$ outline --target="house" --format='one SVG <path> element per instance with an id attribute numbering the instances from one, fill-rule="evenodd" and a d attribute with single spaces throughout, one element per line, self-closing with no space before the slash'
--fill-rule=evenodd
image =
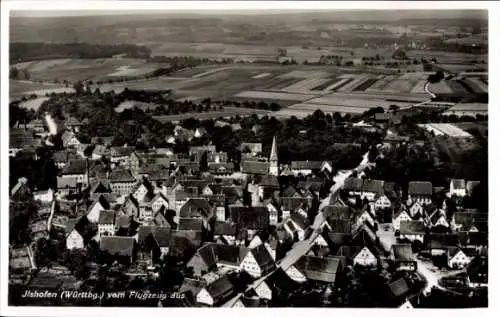
<path id="1" fill-rule="evenodd" d="M 34 119 L 32 120 L 26 124 L 25 123 L 25 128 L 31 130 L 36 133 L 43 133 L 45 130 L 45 125 L 43 120 L 38 119 Z"/>
<path id="2" fill-rule="evenodd" d="M 292 234 L 293 230 L 294 229 L 289 226 L 293 226 L 297 232 L 299 240 L 301 241 L 305 239 L 305 233 L 308 228 L 309 228 L 310 224 L 310 223 L 307 218 L 302 215 L 296 213 L 292 213 L 289 218 L 284 225 L 287 230 Z"/>
<path id="3" fill-rule="evenodd" d="M 186 264 L 188 268 L 192 268 L 194 276 L 201 276 L 209 272 L 213 271 L 217 269 L 217 262 L 218 258 L 216 254 L 217 250 L 212 244 L 206 244 L 197 250 L 196 252 Z"/>
<path id="4" fill-rule="evenodd" d="M 251 153 L 252 156 L 256 156 L 262 153 L 262 143 L 257 143 L 243 142 L 240 147 L 240 151 L 243 153 Z"/>
<path id="5" fill-rule="evenodd" d="M 32 131 L 28 131 L 24 129 L 11 128 L 9 136 L 9 157 L 16 157 L 18 153 L 23 152 L 34 153 L 35 148 L 41 143 L 35 139 Z"/>
<path id="6" fill-rule="evenodd" d="M 117 168 L 112 171 L 109 175 L 108 180 L 111 190 L 115 193 L 120 196 L 124 196 L 129 195 L 132 191 L 136 183 L 136 179 L 133 176 L 130 171 L 121 168 Z"/>
<path id="7" fill-rule="evenodd" d="M 254 248 L 248 249 L 246 254 L 241 261 L 240 268 L 245 271 L 250 275 L 255 278 L 261 277 L 271 271 L 274 267 L 274 261 L 272 257 L 265 246 L 262 244 Z"/>
<path id="8" fill-rule="evenodd" d="M 111 154 L 111 152 L 109 148 L 103 145 L 97 144 L 97 146 L 96 144 L 92 153 L 92 159 L 96 160 L 99 159 L 105 158 L 109 158 Z"/>
<path id="9" fill-rule="evenodd" d="M 226 163 L 228 160 L 228 154 L 225 152 L 208 152 L 207 155 L 207 161 L 209 164 L 212 163 Z"/>
<path id="10" fill-rule="evenodd" d="M 410 288 L 408 285 L 408 283 L 404 277 L 401 277 L 393 281 L 389 281 L 387 284 L 390 291 L 390 294 L 395 298 L 400 298 L 407 294 L 410 290 Z"/>
<path id="11" fill-rule="evenodd" d="M 480 184 L 480 182 L 478 181 L 467 181 L 466 186 L 466 194 L 469 196 L 471 196 L 473 192 Z"/>
<path id="12" fill-rule="evenodd" d="M 52 157 L 56 166 L 60 169 L 64 168 L 69 162 L 77 159 L 78 157 L 76 153 L 72 151 L 68 150 L 63 150 L 61 151 L 54 152 L 54 153 Z"/>
<path id="13" fill-rule="evenodd" d="M 81 185 L 77 182 L 77 178 L 61 177 L 57 177 L 57 190 L 58 194 L 63 195 L 68 195 L 76 193 L 81 187 Z"/>
<path id="14" fill-rule="evenodd" d="M 157 261 L 165 256 L 169 253 L 171 233 L 171 227 L 151 226 L 142 225 L 139 229 L 134 238 L 136 239 L 138 248 L 137 258 L 139 262 L 147 265 L 151 267 Z"/>
<path id="15" fill-rule="evenodd" d="M 266 281 L 264 281 L 258 285 L 254 290 L 257 295 L 260 299 L 269 300 L 273 299 L 272 298 L 272 291 L 270 287 Z"/>
<path id="16" fill-rule="evenodd" d="M 98 136 L 96 137 L 92 137 L 91 140 L 91 144 L 100 145 L 107 147 L 111 146 L 114 140 L 114 136 Z"/>
<path id="17" fill-rule="evenodd" d="M 294 265 L 289 268 L 286 272 L 295 282 L 303 282 L 308 280 L 322 283 L 335 284 L 339 276 L 342 272 L 342 265 L 340 259 L 336 258 L 327 257 L 307 256 L 307 255 L 301 257 Z"/>
<path id="18" fill-rule="evenodd" d="M 353 259 L 353 263 L 356 267 L 356 265 L 366 267 L 374 267 L 378 265 L 379 261 L 378 255 L 378 251 L 373 247 L 369 244 L 367 244 L 359 249 L 354 255 L 352 259 Z"/>
<path id="19" fill-rule="evenodd" d="M 475 257 L 476 253 L 476 249 L 468 249 L 456 247 L 448 248 L 448 268 L 453 269 L 462 269 L 468 266 Z"/>
<path id="20" fill-rule="evenodd" d="M 179 222 L 177 228 L 179 230 L 185 230 L 202 231 L 203 227 L 203 220 L 199 218 L 179 218 Z"/>
<path id="21" fill-rule="evenodd" d="M 323 162 L 321 161 L 292 161 L 290 167 L 291 171 L 294 176 L 302 175 L 306 176 L 317 172 L 320 171 L 323 166 Z"/>
<path id="22" fill-rule="evenodd" d="M 100 238 L 100 250 L 112 256 L 126 259 L 129 262 L 133 262 L 135 257 L 136 245 L 136 240 L 134 237 L 114 236 L 105 236 Z"/>
<path id="23" fill-rule="evenodd" d="M 409 210 L 410 216 L 414 219 L 420 219 L 425 217 L 425 214 L 423 205 L 419 201 L 415 201 L 410 205 Z"/>
<path id="24" fill-rule="evenodd" d="M 364 181 L 363 179 L 363 184 L 361 190 L 361 199 L 368 199 L 368 201 L 374 201 L 376 195 L 380 195 L 384 194 L 384 181 L 379 180 L 365 179 Z"/>
<path id="25" fill-rule="evenodd" d="M 181 206 L 178 213 L 178 217 L 183 218 L 202 218 L 205 227 L 208 227 L 208 222 L 213 216 L 213 207 L 209 204 L 207 199 L 203 198 L 188 198 L 186 202 Z"/>
<path id="26" fill-rule="evenodd" d="M 483 223 L 487 223 L 488 219 L 488 215 L 480 213 L 476 211 L 458 211 L 453 214 L 452 222 L 451 220 L 451 226 L 453 230 L 463 232 L 476 232 L 480 231 L 479 229 Z"/>
<path id="27" fill-rule="evenodd" d="M 65 131 L 61 136 L 62 143 L 64 148 L 75 148 L 79 145 L 82 143 L 76 138 L 75 133 L 69 131 Z"/>
<path id="28" fill-rule="evenodd" d="M 394 244 L 391 248 L 391 258 L 395 265 L 396 271 L 405 270 L 409 271 L 413 271 L 417 270 L 417 264 L 412 248 L 411 244 Z"/>
<path id="29" fill-rule="evenodd" d="M 10 198 L 14 200 L 24 200 L 31 196 L 32 194 L 31 190 L 28 185 L 28 181 L 25 177 L 21 177 L 10 191 Z"/>
<path id="30" fill-rule="evenodd" d="M 432 199 L 433 188 L 431 182 L 417 181 L 409 182 L 408 189 L 408 200 L 409 204 L 415 201 L 422 203 L 423 205 L 427 205 L 431 203 Z"/>
<path id="31" fill-rule="evenodd" d="M 436 209 L 432 215 L 430 217 L 430 223 L 431 227 L 437 227 L 439 226 L 446 227 L 448 228 L 450 226 L 447 220 L 445 211 L 441 209 Z"/>
<path id="32" fill-rule="evenodd" d="M 263 161 L 253 161 L 245 160 L 240 162 L 240 171 L 245 175 L 267 175 L 269 170 L 269 162 Z"/>
<path id="33" fill-rule="evenodd" d="M 234 163 L 230 162 L 225 162 L 227 163 L 208 163 L 208 170 L 211 174 L 220 176 L 223 175 L 231 175 L 234 171 Z"/>
<path id="34" fill-rule="evenodd" d="M 100 216 L 102 211 L 109 210 L 110 206 L 108 202 L 105 200 L 103 196 L 99 196 L 99 198 L 93 201 L 93 202 L 89 208 L 88 208 L 86 216 L 89 222 L 94 223 L 99 223 Z"/>
<path id="35" fill-rule="evenodd" d="M 89 222 L 87 218 L 84 216 L 74 219 L 69 219 L 66 224 L 65 230 L 66 234 L 66 247 L 68 250 L 77 249 L 84 249 L 89 241 L 96 236 L 97 232 L 96 226 Z"/>
<path id="36" fill-rule="evenodd" d="M 9 272 L 17 272 L 21 271 L 24 272 L 28 271 L 29 272 L 37 269 L 32 248 L 30 246 L 26 246 L 28 247 L 14 248 L 9 247 Z"/>
<path id="37" fill-rule="evenodd" d="M 131 146 L 125 146 L 127 145 L 120 147 L 111 147 L 110 150 L 110 154 L 111 158 L 110 159 L 111 163 L 123 165 L 123 167 L 127 169 L 129 164 L 129 158 L 135 150 L 135 147 Z"/>
<path id="38" fill-rule="evenodd" d="M 194 137 L 196 138 L 200 138 L 205 135 L 206 135 L 207 132 L 205 128 L 202 127 L 198 127 L 198 129 L 197 127 L 194 133 Z"/>
<path id="39" fill-rule="evenodd" d="M 424 241 L 424 237 L 426 233 L 426 228 L 424 223 L 420 221 L 416 221 L 410 220 L 412 221 L 401 221 L 400 226 L 400 239 L 406 239 L 412 242 L 416 241 L 420 241 L 422 244 Z"/>
<path id="40" fill-rule="evenodd" d="M 281 200 L 282 218 L 283 219 L 290 217 L 291 213 L 295 212 L 295 213 L 307 215 L 312 205 L 312 198 L 306 197 L 307 198 L 299 197 L 298 198 L 292 197 L 281 197 L 280 200 Z"/>
<path id="41" fill-rule="evenodd" d="M 374 196 L 374 207 L 375 211 L 377 211 L 384 210 L 384 209 L 392 207 L 392 205 L 391 201 L 386 194 L 378 194 Z"/>
<path id="42" fill-rule="evenodd" d="M 238 228 L 251 229 L 257 230 L 260 229 L 267 229 L 269 226 L 269 214 L 268 210 L 266 206 L 254 206 L 250 207 L 235 205 L 229 205 L 230 216 L 232 220 Z"/>
<path id="43" fill-rule="evenodd" d="M 488 234 L 485 232 L 473 232 L 461 231 L 457 233 L 459 239 L 459 243 L 461 247 L 476 248 L 486 247 L 488 244 Z"/>
<path id="44" fill-rule="evenodd" d="M 459 239 L 457 234 L 437 233 L 431 233 L 426 236 L 424 247 L 425 249 L 429 250 L 430 254 L 433 256 L 447 255 L 450 248 L 458 247 L 459 243 Z"/>
<path id="45" fill-rule="evenodd" d="M 234 245 L 235 244 L 236 234 L 236 227 L 229 223 L 216 221 L 214 227 L 214 240 L 217 241 L 222 241 L 226 244 L 230 245 Z"/>
<path id="46" fill-rule="evenodd" d="M 349 193 L 349 195 L 360 195 L 362 194 L 363 186 L 363 180 L 358 178 L 352 177 L 348 177 L 345 181 L 343 187 L 345 191 Z"/>
<path id="47" fill-rule="evenodd" d="M 271 201 L 266 204 L 266 205 L 269 215 L 269 223 L 271 226 L 275 226 L 278 225 L 279 221 L 279 217 L 280 211 L 279 205 Z"/>
<path id="48" fill-rule="evenodd" d="M 201 289 L 198 293 L 196 297 L 196 301 L 197 303 L 209 306 L 214 306 L 223 302 L 232 295 L 234 291 L 234 287 L 226 276 L 222 276 L 217 280 L 209 284 Z"/>
<path id="49" fill-rule="evenodd" d="M 79 128 L 83 125 L 82 124 L 79 120 L 75 118 L 70 116 L 65 120 L 64 125 L 67 129 L 72 130 L 76 132 L 78 132 Z"/>
<path id="50" fill-rule="evenodd" d="M 395 231 L 400 230 L 401 223 L 404 222 L 412 221 L 413 220 L 408 213 L 405 208 L 400 208 L 400 209 L 394 216 L 392 221 L 393 225 L 393 227 Z"/>
<path id="51" fill-rule="evenodd" d="M 99 238 L 105 236 L 111 236 L 115 235 L 115 212 L 110 210 L 101 210 L 99 215 L 98 226 L 98 236 Z"/>
<path id="52" fill-rule="evenodd" d="M 90 161 L 86 159 L 78 159 L 69 162 L 61 171 L 61 177 L 66 178 L 76 178 L 78 184 L 80 184 L 85 187 L 89 187 L 89 171 L 91 167 L 95 165 L 95 161 Z"/>
<path id="53" fill-rule="evenodd" d="M 43 202 L 49 202 L 53 201 L 54 197 L 54 192 L 53 190 L 49 188 L 48 190 L 37 191 L 33 192 L 33 196 L 34 200 L 40 201 Z"/>
<path id="54" fill-rule="evenodd" d="M 474 288 L 479 288 L 488 287 L 488 256 L 478 256 L 472 260 L 466 270 L 467 274 L 468 281 L 469 287 Z"/>
<path id="55" fill-rule="evenodd" d="M 187 277 L 183 279 L 183 282 L 179 290 L 179 293 L 188 295 L 187 294 L 189 293 L 196 298 L 197 294 L 206 286 L 209 284 L 204 280 L 203 279 L 199 279 L 187 278 Z"/>
<path id="56" fill-rule="evenodd" d="M 449 190 L 450 196 L 455 196 L 462 197 L 466 196 L 466 183 L 464 179 L 452 179 L 450 182 L 450 188 Z"/>

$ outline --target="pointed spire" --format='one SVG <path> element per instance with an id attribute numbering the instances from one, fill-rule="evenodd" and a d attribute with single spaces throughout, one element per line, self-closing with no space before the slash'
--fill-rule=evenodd
<path id="1" fill-rule="evenodd" d="M 276 140 L 276 136 L 274 136 L 273 139 L 272 147 L 270 157 L 270 161 L 278 161 L 278 153 Z"/>

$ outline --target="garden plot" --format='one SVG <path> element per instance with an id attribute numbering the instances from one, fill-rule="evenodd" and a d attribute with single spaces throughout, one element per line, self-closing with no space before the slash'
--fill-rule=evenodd
<path id="1" fill-rule="evenodd" d="M 377 82 L 377 79 L 375 78 L 367 78 L 351 90 L 356 91 L 364 91 L 367 89 L 376 82 Z"/>
<path id="2" fill-rule="evenodd" d="M 312 78 L 310 79 L 306 79 L 299 82 L 286 87 L 282 89 L 283 91 L 290 92 L 307 92 L 318 86 L 330 81 L 330 79 L 320 78 Z"/>
<path id="3" fill-rule="evenodd" d="M 280 77 L 287 78 L 314 78 L 323 77 L 327 77 L 330 75 L 326 72 L 322 71 L 311 71 L 295 70 L 288 73 L 286 73 L 280 76 Z"/>
<path id="4" fill-rule="evenodd" d="M 452 137 L 472 137 L 472 135 L 456 126 L 452 124 L 446 123 L 432 123 L 428 124 L 421 124 L 417 125 L 419 126 L 426 129 L 430 132 L 433 132 L 436 136 L 441 135 L 446 135 Z"/>
<path id="5" fill-rule="evenodd" d="M 365 108 L 382 107 L 386 109 L 390 107 L 390 105 L 396 105 L 400 107 L 407 107 L 415 104 L 410 102 L 405 102 L 391 101 L 379 99 L 359 98 L 352 97 L 330 96 L 325 96 L 312 99 L 304 103 L 311 104 L 328 105 L 349 107 L 360 108 Z"/>
<path id="6" fill-rule="evenodd" d="M 369 92 L 379 92 L 383 90 L 385 86 L 389 84 L 391 81 L 395 79 L 395 76 L 391 75 L 387 76 L 385 76 L 380 79 L 370 87 L 364 91 Z"/>
<path id="7" fill-rule="evenodd" d="M 389 83 L 384 87 L 383 91 L 388 92 L 404 93 L 408 93 L 412 90 L 415 85 L 415 83 L 409 80 L 397 79 L 398 80 L 394 80 Z"/>
<path id="8" fill-rule="evenodd" d="M 119 77 L 138 76 L 143 75 L 151 72 L 155 70 L 157 68 L 154 66 L 146 66 L 139 68 L 131 68 L 131 67 L 127 65 L 123 65 L 123 66 L 118 67 L 115 72 L 108 74 L 108 76 L 113 77 Z"/>
<path id="9" fill-rule="evenodd" d="M 259 100 L 260 99 L 282 100 L 289 101 L 304 101 L 310 99 L 314 97 L 314 95 L 306 94 L 279 92 L 255 91 L 243 91 L 233 96 L 235 97 L 246 98 Z"/>
<path id="10" fill-rule="evenodd" d="M 468 78 L 465 80 L 468 86 L 469 85 L 474 91 L 475 92 L 488 92 L 488 86 L 483 82 L 477 78 L 473 77 L 469 78 Z"/>
<path id="11" fill-rule="evenodd" d="M 339 79 L 337 78 L 333 79 L 329 79 L 323 83 L 311 89 L 313 91 L 328 91 L 328 88 L 334 85 L 335 83 L 339 82 Z M 342 78 L 341 80 L 343 80 Z"/>
<path id="12" fill-rule="evenodd" d="M 335 91 L 335 90 L 344 86 L 353 80 L 352 78 L 343 78 L 338 81 L 332 84 L 323 90 L 324 91 Z"/>
<path id="13" fill-rule="evenodd" d="M 344 78 L 355 79 L 359 77 L 359 75 L 355 74 L 343 74 L 337 77 L 340 78 Z"/>
<path id="14" fill-rule="evenodd" d="M 337 91 L 345 92 L 346 91 L 351 91 L 362 82 L 366 79 L 366 76 L 362 75 L 357 75 L 357 78 L 355 79 L 351 82 L 337 89 Z"/>
<path id="15" fill-rule="evenodd" d="M 411 93 L 425 93 L 425 91 L 424 89 L 427 82 L 426 80 L 421 80 L 412 88 Z"/>
<path id="16" fill-rule="evenodd" d="M 281 90 L 286 87 L 298 82 L 299 82 L 303 79 L 299 78 L 294 78 L 292 77 L 288 78 L 278 77 L 274 77 L 269 80 L 265 85 L 259 86 L 258 90 Z"/>

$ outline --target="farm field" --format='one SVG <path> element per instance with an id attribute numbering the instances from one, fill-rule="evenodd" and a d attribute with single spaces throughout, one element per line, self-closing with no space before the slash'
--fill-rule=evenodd
<path id="1" fill-rule="evenodd" d="M 35 91 L 39 91 L 45 89 L 58 89 L 65 88 L 65 86 L 61 84 L 55 84 L 37 83 L 29 81 L 13 80 L 9 80 L 9 99 L 12 100 L 20 99 L 24 96 L 30 95 Z"/>
<path id="2" fill-rule="evenodd" d="M 242 108 L 230 107 L 226 107 L 222 110 L 196 113 L 188 113 L 176 115 L 153 116 L 153 118 L 163 123 L 166 122 L 175 122 L 180 121 L 186 119 L 193 118 L 201 120 L 206 119 L 213 119 L 221 117 L 229 117 L 237 115 L 244 116 L 248 116 L 254 114 L 260 115 L 264 115 L 271 114 L 271 112 L 266 110 L 254 109 Z"/>
<path id="3" fill-rule="evenodd" d="M 310 99 L 314 97 L 314 95 L 304 94 L 293 93 L 279 92 L 254 91 L 253 91 L 245 91 L 235 95 L 235 97 L 255 99 L 263 98 L 266 99 L 283 100 L 304 101 Z"/>
<path id="4" fill-rule="evenodd" d="M 450 137 L 472 137 L 472 135 L 456 126 L 457 125 L 446 123 L 431 123 L 427 124 L 419 124 L 418 126 L 423 128 L 429 131 L 430 133 L 431 131 L 437 136 L 442 135 L 446 135 Z"/>
<path id="5" fill-rule="evenodd" d="M 370 108 L 377 107 L 381 107 L 387 109 L 392 105 L 396 105 L 400 107 L 407 107 L 413 105 L 413 103 L 402 102 L 388 101 L 380 99 L 359 98 L 351 97 L 342 97 L 331 95 L 330 96 L 320 97 L 309 100 L 304 104 L 328 105 L 335 106 L 339 106 L 353 108 L 366 108 L 367 111 Z"/>
<path id="6" fill-rule="evenodd" d="M 43 102 L 49 100 L 49 97 L 38 97 L 38 98 L 25 101 L 21 102 L 19 105 L 19 107 L 24 108 L 28 110 L 32 110 L 36 111 L 39 109 Z"/>
<path id="7" fill-rule="evenodd" d="M 131 109 L 135 107 L 136 107 L 144 111 L 148 110 L 149 109 L 154 109 L 158 107 L 159 105 L 151 103 L 140 102 L 136 101 L 127 100 L 118 105 L 115 109 L 115 112 L 122 112 L 127 109 Z"/>
<path id="8" fill-rule="evenodd" d="M 16 64 L 11 66 L 25 69 L 29 71 L 33 79 L 51 82 L 58 81 L 64 81 L 75 82 L 81 80 L 91 80 L 96 81 L 119 77 L 137 76 L 146 74 L 158 68 L 167 66 L 167 64 L 153 63 L 148 63 L 144 60 L 127 58 L 109 58 L 105 59 L 59 59 L 39 61 Z"/>
<path id="9" fill-rule="evenodd" d="M 429 86 L 429 90 L 434 93 L 437 94 L 448 94 L 453 93 L 453 91 L 449 85 L 444 81 L 441 81 L 437 83 L 431 83 Z"/>

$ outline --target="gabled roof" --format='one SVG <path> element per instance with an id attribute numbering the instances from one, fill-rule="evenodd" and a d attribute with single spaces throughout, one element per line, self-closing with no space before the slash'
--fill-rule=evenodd
<path id="1" fill-rule="evenodd" d="M 255 161 L 250 161 L 246 160 L 241 162 L 241 172 L 247 174 L 252 174 L 265 175 L 268 173 L 269 169 L 269 163 L 267 162 Z"/>
<path id="2" fill-rule="evenodd" d="M 208 164 L 208 168 L 209 172 L 214 173 L 221 173 L 221 172 L 225 173 L 229 173 L 234 171 L 234 163 L 230 162 L 225 162 L 227 163 L 210 163 Z"/>
<path id="3" fill-rule="evenodd" d="M 358 178 L 353 177 L 349 177 L 345 180 L 343 188 L 349 191 L 361 191 L 363 187 L 363 180 Z"/>
<path id="4" fill-rule="evenodd" d="M 133 256 L 134 250 L 135 240 L 133 237 L 113 236 L 102 236 L 100 242 L 100 248 L 102 251 L 106 251 L 112 255 L 129 256 Z"/>
<path id="5" fill-rule="evenodd" d="M 60 189 L 73 189 L 77 187 L 78 182 L 76 177 L 57 177 L 57 188 Z"/>
<path id="6" fill-rule="evenodd" d="M 392 250 L 394 257 L 396 261 L 414 261 L 415 259 L 412 249 L 411 244 L 395 244 L 393 245 L 392 246 Z"/>
<path id="7" fill-rule="evenodd" d="M 361 248 L 357 246 L 341 245 L 336 254 L 337 256 L 341 256 L 346 258 L 352 260 L 357 253 L 358 253 Z"/>
<path id="8" fill-rule="evenodd" d="M 294 196 L 295 193 L 297 193 L 296 189 L 291 185 L 290 185 L 285 189 L 283 191 L 283 197 L 290 197 Z"/>
<path id="9" fill-rule="evenodd" d="M 466 183 L 464 179 L 452 179 L 451 182 L 455 190 L 456 189 L 466 189 Z"/>
<path id="10" fill-rule="evenodd" d="M 206 286 L 205 288 L 212 298 L 215 304 L 216 303 L 220 301 L 230 295 L 233 291 L 233 286 L 229 280 L 226 276 L 222 276 L 222 277 Z"/>
<path id="11" fill-rule="evenodd" d="M 480 185 L 480 181 L 467 181 L 466 185 L 466 189 L 470 194 L 474 189 L 475 188 Z"/>
<path id="12" fill-rule="evenodd" d="M 276 176 L 270 175 L 267 175 L 263 176 L 259 183 L 260 186 L 270 187 L 274 187 L 279 188 L 279 182 Z"/>
<path id="13" fill-rule="evenodd" d="M 61 173 L 64 175 L 66 175 L 85 174 L 87 171 L 87 160 L 85 159 L 75 159 L 77 160 L 72 160 L 68 162 L 68 163 L 63 169 Z M 95 161 L 89 160 L 88 163 L 88 167 L 89 169 L 93 166 L 95 165 Z"/>
<path id="14" fill-rule="evenodd" d="M 384 181 L 379 180 L 365 179 L 363 182 L 362 192 L 366 192 L 382 194 L 384 193 L 384 189 L 383 184 L 384 186 Z"/>
<path id="15" fill-rule="evenodd" d="M 187 278 L 188 277 L 184 278 L 183 283 L 179 289 L 179 293 L 184 293 L 189 292 L 195 297 L 202 289 L 208 285 L 208 284 L 205 280 L 199 279 L 195 279 Z"/>
<path id="16" fill-rule="evenodd" d="M 110 173 L 109 177 L 109 181 L 110 183 L 129 182 L 136 182 L 136 180 L 132 175 L 130 171 L 119 168 L 117 168 Z"/>
<path id="17" fill-rule="evenodd" d="M 101 210 L 99 216 L 99 224 L 114 224 L 115 220 L 115 212 L 110 210 Z"/>
<path id="18" fill-rule="evenodd" d="M 408 194 L 411 195 L 432 195 L 433 189 L 432 184 L 431 182 L 419 181 L 411 181 L 413 182 L 409 182 L 408 190 Z"/>
<path id="19" fill-rule="evenodd" d="M 431 233 L 426 236 L 424 245 L 425 244 L 426 248 L 435 249 L 454 247 L 458 246 L 459 242 L 459 238 L 457 234 L 449 234 Z"/>
<path id="20" fill-rule="evenodd" d="M 276 136 L 274 136 L 271 148 L 270 161 L 278 161 L 278 150 L 277 145 Z"/>
<path id="21" fill-rule="evenodd" d="M 309 227 L 310 223 L 307 218 L 300 214 L 296 213 L 292 213 L 290 216 L 290 220 L 294 222 L 293 223 L 297 225 L 303 230 L 307 229 Z"/>
<path id="22" fill-rule="evenodd" d="M 351 214 L 350 209 L 348 206 L 331 205 L 328 205 L 324 207 L 323 212 L 326 218 L 343 219 L 350 219 Z"/>
<path id="23" fill-rule="evenodd" d="M 227 235 L 232 236 L 236 235 L 236 227 L 233 225 L 229 223 L 223 222 L 216 222 L 214 228 L 214 235 Z"/>
<path id="24" fill-rule="evenodd" d="M 336 258 L 325 257 L 307 256 L 303 256 L 296 262 L 295 267 L 306 275 L 307 279 L 312 280 L 329 283 L 335 283 L 337 276 L 341 266 L 340 259 Z"/>
<path id="25" fill-rule="evenodd" d="M 362 225 L 352 236 L 351 244 L 354 245 L 362 247 L 367 246 L 376 246 L 377 244 L 376 240 L 377 238 L 376 234 L 370 229 L 365 225 Z M 379 250 L 374 254 L 377 255 L 378 251 Z"/>
<path id="26" fill-rule="evenodd" d="M 67 162 L 75 160 L 78 158 L 77 154 L 74 152 L 66 150 L 64 150 L 60 151 L 54 152 L 52 157 L 55 162 Z"/>
<path id="27" fill-rule="evenodd" d="M 316 170 L 320 170 L 323 164 L 323 161 L 291 161 L 291 169 L 300 170 L 307 169 Z"/>
<path id="28" fill-rule="evenodd" d="M 341 233 L 350 234 L 351 232 L 351 223 L 350 219 L 340 219 L 328 217 L 326 221 L 331 228 L 331 231 L 335 233 Z"/>
<path id="29" fill-rule="evenodd" d="M 135 147 L 131 146 L 125 146 L 121 147 L 112 147 L 110 148 L 111 156 L 116 157 L 128 156 L 132 154 L 135 150 Z"/>
<path id="30" fill-rule="evenodd" d="M 261 269 L 269 268 L 269 267 L 274 265 L 274 261 L 264 244 L 262 244 L 250 250 L 251 253 L 255 259 L 257 263 Z"/>
<path id="31" fill-rule="evenodd" d="M 389 288 L 392 294 L 396 297 L 398 297 L 408 292 L 410 289 L 407 282 L 406 282 L 405 278 L 402 277 L 392 282 L 388 283 Z"/>
<path id="32" fill-rule="evenodd" d="M 203 220 L 199 218 L 179 218 L 178 230 L 190 230 L 201 231 L 203 227 Z"/>
<path id="33" fill-rule="evenodd" d="M 249 207 L 233 205 L 230 205 L 229 208 L 232 221 L 240 228 L 253 229 L 265 229 L 269 227 L 269 213 L 268 209 L 264 206 L 257 206 Z"/>
<path id="34" fill-rule="evenodd" d="M 179 213 L 180 217 L 187 218 L 193 218 L 197 217 L 210 218 L 212 215 L 212 208 L 208 202 L 208 200 L 203 198 L 189 198 L 187 202 L 180 208 Z"/>
<path id="35" fill-rule="evenodd" d="M 282 210 L 286 210 L 291 211 L 297 210 L 299 208 L 303 208 L 307 210 L 311 207 L 312 199 L 313 198 L 295 197 L 281 197 L 281 204 Z"/>
<path id="36" fill-rule="evenodd" d="M 409 234 L 425 234 L 426 232 L 426 228 L 424 222 L 420 221 L 401 221 L 400 226 L 400 234 L 404 235 Z"/>

